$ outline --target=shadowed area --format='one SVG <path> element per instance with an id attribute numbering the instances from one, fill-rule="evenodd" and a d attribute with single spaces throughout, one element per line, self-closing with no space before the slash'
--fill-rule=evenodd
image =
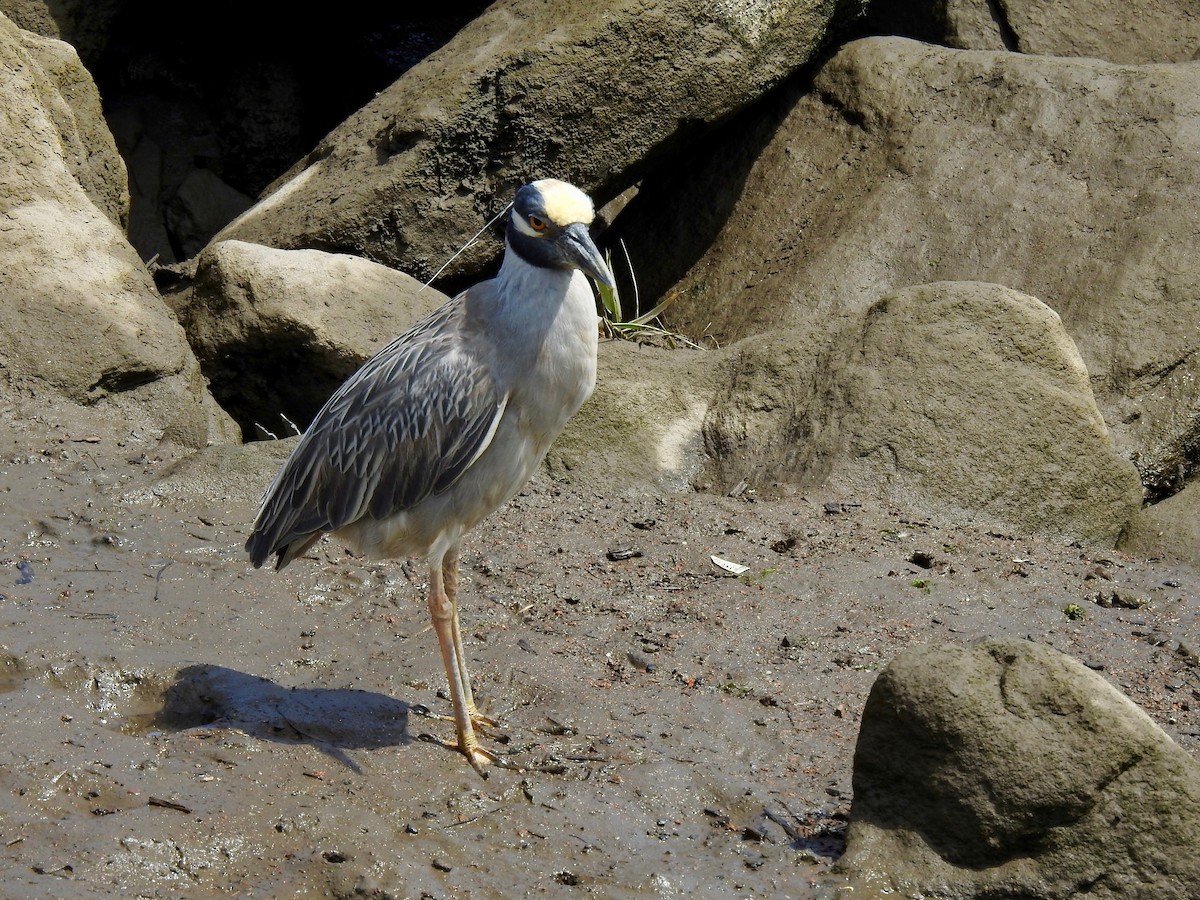
<path id="1" fill-rule="evenodd" d="M 408 704 L 382 694 L 348 689 L 285 688 L 267 679 L 218 665 L 192 665 L 181 670 L 165 694 L 162 709 L 151 719 L 154 727 L 175 730 L 203 727 L 237 728 L 257 738 L 271 741 L 309 744 L 334 757 L 356 771 L 360 768 L 342 751 L 354 749 L 374 749 L 407 744 Z"/>

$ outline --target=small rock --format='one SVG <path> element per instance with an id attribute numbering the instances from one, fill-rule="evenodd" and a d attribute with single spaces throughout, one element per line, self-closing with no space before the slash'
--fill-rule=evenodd
<path id="1" fill-rule="evenodd" d="M 1139 609 L 1149 605 L 1149 598 L 1124 594 L 1114 590 L 1110 592 L 1096 592 L 1091 597 L 1092 601 L 1104 608 Z"/>
<path id="2" fill-rule="evenodd" d="M 620 561 L 643 556 L 643 552 L 637 547 L 629 546 L 631 547 L 613 548 L 608 550 L 606 556 L 611 561 Z"/>
<path id="3" fill-rule="evenodd" d="M 653 674 L 656 669 L 656 664 L 649 660 L 643 655 L 635 651 L 628 651 L 627 658 L 634 667 L 649 674 Z"/>

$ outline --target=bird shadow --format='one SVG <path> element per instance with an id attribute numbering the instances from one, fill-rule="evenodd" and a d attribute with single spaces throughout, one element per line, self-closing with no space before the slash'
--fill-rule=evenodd
<path id="1" fill-rule="evenodd" d="M 164 693 L 162 707 L 150 717 L 150 726 L 164 730 L 181 731 L 198 728 L 235 728 L 262 740 L 313 746 L 357 773 L 362 770 L 346 751 L 408 745 L 409 704 L 381 694 L 353 689 L 285 688 L 265 678 L 217 665 L 197 665 L 182 668 Z"/>

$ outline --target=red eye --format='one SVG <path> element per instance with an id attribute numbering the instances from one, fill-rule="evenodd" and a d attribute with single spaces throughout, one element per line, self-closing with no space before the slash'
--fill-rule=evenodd
<path id="1" fill-rule="evenodd" d="M 530 215 L 528 219 L 530 226 L 536 231 L 540 233 L 546 231 L 547 225 L 543 220 L 536 216 Z"/>

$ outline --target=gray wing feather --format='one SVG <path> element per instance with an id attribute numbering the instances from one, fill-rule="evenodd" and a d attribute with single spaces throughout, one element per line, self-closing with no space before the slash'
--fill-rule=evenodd
<path id="1" fill-rule="evenodd" d="M 313 421 L 267 493 L 246 547 L 256 567 L 277 552 L 280 568 L 294 556 L 286 551 L 293 542 L 310 543 L 321 532 L 334 531 L 367 515 L 379 519 L 413 507 L 422 500 L 453 485 L 486 448 L 507 401 L 484 361 L 473 356 L 463 341 L 459 327 L 463 310 L 461 300 L 446 305 L 370 359 L 332 396 Z"/>

